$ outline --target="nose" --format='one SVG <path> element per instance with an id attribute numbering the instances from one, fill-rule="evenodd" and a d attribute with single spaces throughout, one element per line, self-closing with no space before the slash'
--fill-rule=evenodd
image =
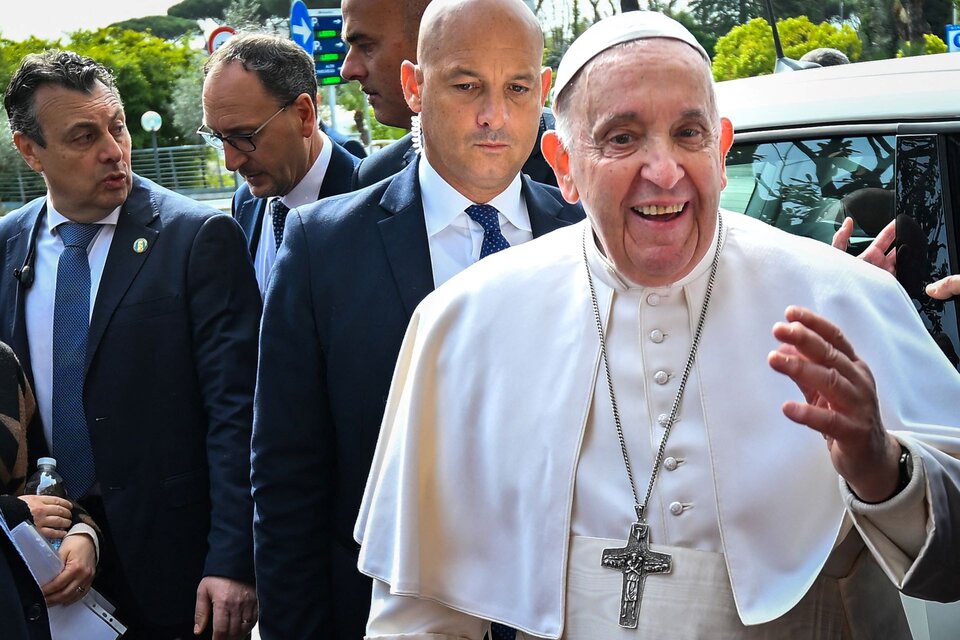
<path id="1" fill-rule="evenodd" d="M 341 68 L 341 77 L 349 81 L 355 80 L 363 82 L 367 75 L 367 71 L 365 66 L 360 59 L 359 49 L 353 46 L 349 47 Z"/>
<path id="2" fill-rule="evenodd" d="M 502 128 L 508 118 L 508 108 L 505 96 L 496 92 L 488 92 L 482 99 L 478 116 L 478 125 L 481 127 L 488 127 L 496 130 Z"/>
<path id="3" fill-rule="evenodd" d="M 101 158 L 103 162 L 113 164 L 119 163 L 123 158 L 123 138 L 119 139 L 111 134 L 102 137 L 106 142 L 101 149 Z"/>
<path id="4" fill-rule="evenodd" d="M 225 166 L 230 172 L 237 171 L 246 162 L 247 154 L 238 150 L 228 143 L 223 144 L 224 160 Z"/>
<path id="5" fill-rule="evenodd" d="M 673 188 L 686 173 L 679 162 L 672 142 L 666 141 L 661 138 L 657 138 L 648 141 L 643 148 L 644 157 L 640 172 L 640 177 L 663 189 Z"/>

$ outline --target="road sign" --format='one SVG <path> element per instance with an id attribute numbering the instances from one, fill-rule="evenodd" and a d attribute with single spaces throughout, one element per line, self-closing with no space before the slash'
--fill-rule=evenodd
<path id="1" fill-rule="evenodd" d="M 220 26 L 213 30 L 208 38 L 207 47 L 209 53 L 212 54 L 231 37 L 236 34 L 236 30 L 233 27 L 225 26 Z"/>
<path id="2" fill-rule="evenodd" d="M 314 54 L 318 83 L 325 86 L 340 84 L 345 82 L 340 75 L 340 71 L 347 52 L 347 46 L 341 39 L 343 24 L 342 12 L 338 9 L 316 9 L 310 11 L 315 41 Z"/>
<path id="3" fill-rule="evenodd" d="M 295 0 L 291 6 L 290 21 L 290 27 L 291 39 L 312 56 L 314 55 L 315 40 L 312 19 L 309 11 L 302 0 Z"/>
<path id="4" fill-rule="evenodd" d="M 947 42 L 949 52 L 960 52 L 960 25 L 954 24 L 948 24 L 946 27 L 946 44 Z"/>

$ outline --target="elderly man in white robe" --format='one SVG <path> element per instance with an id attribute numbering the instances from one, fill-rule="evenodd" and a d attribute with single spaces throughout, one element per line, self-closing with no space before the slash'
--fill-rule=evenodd
<path id="1" fill-rule="evenodd" d="M 717 208 L 733 126 L 717 114 L 707 54 L 686 29 L 658 13 L 632 12 L 600 21 L 575 41 L 561 62 L 555 87 L 558 130 L 543 142 L 567 200 L 583 202 L 588 221 L 495 256 L 454 279 L 424 300 L 411 321 L 397 368 L 355 535 L 362 544 L 359 569 L 375 579 L 368 638 L 481 638 L 493 621 L 515 627 L 523 638 L 607 639 L 672 638 L 909 638 L 898 592 L 944 601 L 960 598 L 960 429 L 960 378 L 929 337 L 903 290 L 889 274 L 825 246 Z"/>

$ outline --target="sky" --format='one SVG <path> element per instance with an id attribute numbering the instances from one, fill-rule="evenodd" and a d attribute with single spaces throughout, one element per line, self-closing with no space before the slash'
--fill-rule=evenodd
<path id="1" fill-rule="evenodd" d="M 51 39 L 58 37 L 63 33 L 83 28 L 92 29 L 103 27 L 118 21 L 152 15 L 165 15 L 168 8 L 180 0 L 0 0 L 0 35 L 8 40 L 20 41 L 32 35 L 42 38 Z"/>

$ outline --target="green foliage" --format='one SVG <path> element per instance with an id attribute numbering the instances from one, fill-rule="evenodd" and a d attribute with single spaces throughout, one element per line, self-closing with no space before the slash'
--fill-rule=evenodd
<path id="1" fill-rule="evenodd" d="M 713 65 L 714 78 L 718 81 L 773 73 L 775 54 L 772 32 L 766 20 L 757 17 L 746 24 L 735 27 L 727 34 L 718 40 Z M 853 61 L 859 60 L 862 46 L 853 28 L 846 24 L 840 27 L 825 22 L 815 25 L 805 16 L 777 21 L 785 56 L 798 60 L 806 52 L 819 47 L 830 47 L 842 51 Z"/>
<path id="2" fill-rule="evenodd" d="M 175 81 L 172 89 L 170 107 L 172 115 L 172 125 L 179 136 L 181 144 L 200 144 L 202 141 L 196 132 L 203 122 L 202 104 L 203 64 L 206 58 L 205 52 L 194 51 L 192 55 L 192 62 Z"/>
<path id="3" fill-rule="evenodd" d="M 0 86 L 5 88 L 24 55 L 54 48 L 68 49 L 97 60 L 114 73 L 118 89 L 123 100 L 134 147 L 149 146 L 151 136 L 139 126 L 140 115 L 149 110 L 158 111 L 165 123 L 158 133 L 159 145 L 181 144 L 181 137 L 172 125 L 171 98 L 174 83 L 193 63 L 193 54 L 186 42 L 169 42 L 151 34 L 113 28 L 107 28 L 93 31 L 78 31 L 71 34 L 69 44 L 58 40 L 49 41 L 31 38 L 22 42 L 13 42 L 0 39 Z"/>
<path id="4" fill-rule="evenodd" d="M 169 8 L 167 12 L 168 15 L 193 20 L 205 18 L 211 18 L 218 19 L 223 17 L 224 9 L 229 5 L 229 0 L 184 0 L 179 3 Z"/>
<path id="5" fill-rule="evenodd" d="M 109 26 L 117 29 L 152 33 L 152 35 L 168 40 L 173 40 L 185 35 L 198 35 L 200 31 L 197 21 L 173 16 L 150 16 L 141 18 L 137 18 L 115 23 Z"/>
<path id="6" fill-rule="evenodd" d="M 945 42 L 937 36 L 932 34 L 923 34 L 923 42 L 903 42 L 897 52 L 896 57 L 898 58 L 931 54 L 946 53 L 948 48 Z"/>

